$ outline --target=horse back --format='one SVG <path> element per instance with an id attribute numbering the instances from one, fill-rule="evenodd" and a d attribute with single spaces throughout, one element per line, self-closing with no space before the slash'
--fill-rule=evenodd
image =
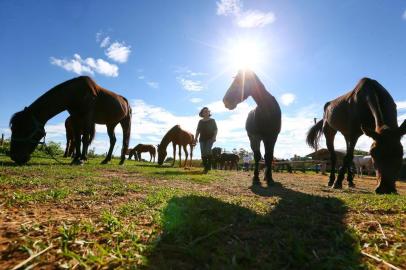
<path id="1" fill-rule="evenodd" d="M 395 125 L 397 126 L 396 114 L 396 105 L 389 93 L 385 88 L 376 81 L 368 78 L 362 78 L 353 90 L 327 103 L 326 104 L 324 110 L 324 120 L 334 129 L 339 131 L 345 135 L 357 133 L 362 135 L 361 125 L 371 129 L 375 129 L 375 117 L 371 109 L 381 112 L 384 123 L 390 126 Z"/>

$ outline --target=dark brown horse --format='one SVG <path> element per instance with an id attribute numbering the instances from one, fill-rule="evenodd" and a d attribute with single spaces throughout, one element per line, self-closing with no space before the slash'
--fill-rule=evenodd
<path id="1" fill-rule="evenodd" d="M 250 96 L 255 100 L 257 107 L 249 113 L 246 122 L 246 129 L 250 142 L 251 148 L 254 154 L 255 164 L 253 184 L 259 184 L 259 162 L 261 159 L 260 144 L 263 140 L 265 148 L 265 167 L 266 165 L 264 180 L 271 186 L 274 181 L 272 177 L 272 162 L 274 154 L 274 147 L 279 133 L 281 129 L 281 111 L 278 103 L 275 98 L 267 91 L 262 83 L 254 72 L 247 70 L 240 70 L 225 95 L 223 99 L 225 107 L 231 110 L 235 108 L 238 104 L 246 99 Z"/>
<path id="2" fill-rule="evenodd" d="M 218 169 L 218 168 L 220 164 L 220 159 L 222 152 L 222 148 L 218 147 L 214 147 L 212 150 L 212 158 L 213 156 L 212 163 L 212 168 L 214 169 Z"/>
<path id="3" fill-rule="evenodd" d="M 141 161 L 141 153 L 148 152 L 149 152 L 150 156 L 150 162 L 151 162 L 153 158 L 153 162 L 155 163 L 156 150 L 154 145 L 148 144 L 139 144 L 133 148 L 129 153 L 129 158 L 127 159 L 131 159 L 133 155 L 137 161 L 138 160 Z"/>
<path id="4" fill-rule="evenodd" d="M 73 157 L 75 153 L 75 146 L 74 133 L 74 129 L 72 121 L 72 119 L 69 115 L 65 121 L 66 139 L 66 146 L 64 154 L 64 157 Z M 95 133 L 95 124 L 90 134 L 90 139 L 89 144 L 90 144 L 94 137 Z M 81 134 L 83 134 L 83 131 L 80 131 Z"/>
<path id="5" fill-rule="evenodd" d="M 181 145 L 185 153 L 185 158 L 184 167 L 186 167 L 188 156 L 187 145 L 191 146 L 190 147 L 190 167 L 192 164 L 193 151 L 194 143 L 194 136 L 193 134 L 182 129 L 179 125 L 176 125 L 170 129 L 163 138 L 160 144 L 158 144 L 158 165 L 162 165 L 167 155 L 167 151 L 166 150 L 169 143 L 172 142 L 173 148 L 173 160 L 172 165 L 173 167 L 175 162 L 176 156 L 176 145 L 180 146 L 179 147 L 179 165 L 181 168 Z"/>
<path id="6" fill-rule="evenodd" d="M 227 166 L 229 170 L 233 170 L 233 166 L 237 171 L 238 169 L 239 156 L 237 154 L 229 153 L 222 153 L 220 156 L 219 162 L 220 164 L 220 169 L 225 170 L 227 170 Z"/>
<path id="7" fill-rule="evenodd" d="M 54 87 L 41 96 L 28 107 L 12 116 L 10 123 L 12 133 L 11 137 L 10 154 L 11 158 L 18 164 L 24 164 L 29 160 L 32 153 L 38 144 L 41 138 L 45 136 L 44 124 L 51 118 L 63 111 L 67 110 L 71 116 L 74 129 L 74 137 L 76 154 L 71 164 L 81 164 L 82 160 L 86 160 L 86 156 L 94 123 L 107 125 L 108 134 L 110 138 L 110 148 L 107 156 L 102 163 L 106 163 L 111 160 L 112 151 L 116 140 L 114 133 L 115 126 L 120 123 L 123 129 L 123 145 L 120 164 L 124 164 L 125 156 L 129 142 L 131 126 L 131 109 L 127 100 L 123 97 L 103 88 L 98 85 L 89 77 L 85 76 L 81 76 L 62 83 Z M 81 142 L 84 144 L 81 152 Z"/>
<path id="8" fill-rule="evenodd" d="M 330 153 L 331 161 L 331 171 L 328 185 L 337 188 L 342 188 L 342 182 L 346 172 L 349 185 L 352 186 L 353 175 L 350 168 L 353 158 L 353 154 L 356 143 L 358 139 L 363 133 L 370 137 L 374 140 L 370 150 L 371 155 L 378 173 L 379 183 L 375 191 L 380 194 L 385 193 L 396 193 L 395 179 L 400 169 L 403 155 L 403 148 L 400 141 L 401 137 L 406 133 L 406 120 L 398 128 L 396 104 L 386 89 L 376 81 L 368 78 L 362 78 L 353 90 L 325 104 L 323 119 L 317 123 L 308 131 L 307 142 L 311 147 L 316 148 L 322 132 L 325 135 L 327 147 Z M 337 179 L 335 179 L 335 171 L 336 157 L 334 149 L 334 139 L 338 130 L 345 136 L 347 151 L 343 164 L 339 171 Z"/>

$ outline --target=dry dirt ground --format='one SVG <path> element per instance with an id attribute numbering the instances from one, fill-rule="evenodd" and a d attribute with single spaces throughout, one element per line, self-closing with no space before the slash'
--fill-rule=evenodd
<path id="1" fill-rule="evenodd" d="M 37 252 L 47 247 L 44 243 L 51 243 L 60 233 L 61 224 L 72 224 L 78 221 L 98 219 L 103 211 L 114 208 L 125 203 L 141 201 L 145 199 L 149 190 L 154 187 L 176 189 L 187 193 L 192 192 L 198 192 L 221 198 L 246 198 L 251 202 L 256 200 L 265 204 L 275 204 L 286 190 L 326 197 L 335 197 L 346 196 L 350 194 L 358 195 L 369 194 L 373 192 L 376 182 L 373 178 L 355 178 L 356 187 L 348 189 L 345 181 L 343 190 L 332 190 L 326 186 L 327 176 L 315 174 L 290 173 L 274 173 L 274 179 L 282 185 L 275 186 L 275 196 L 264 196 L 259 192 L 254 192 L 251 186 L 251 172 L 227 172 L 227 177 L 204 183 L 193 182 L 182 180 L 146 177 L 137 172 L 115 169 L 108 169 L 103 172 L 103 178 L 108 179 L 118 179 L 123 183 L 137 186 L 132 191 L 117 195 L 107 191 L 98 192 L 96 196 L 86 196 L 80 193 L 74 193 L 59 200 L 45 200 L 41 202 L 10 203 L 15 187 L 7 184 L 1 185 L 0 206 L 0 269 L 10 269 Z M 380 227 L 384 227 L 385 236 L 389 242 L 393 228 L 384 225 L 391 216 L 391 211 L 377 212 L 373 210 L 364 212 L 350 208 L 346 216 L 346 222 L 360 231 L 373 231 L 379 238 L 381 234 Z M 71 264 L 62 262 L 56 263 L 61 257 L 59 248 L 52 248 L 40 256 L 42 260 L 32 260 L 37 263 L 26 263 L 36 268 L 71 268 Z M 138 222 L 138 229 L 148 231 L 155 230 L 157 225 L 147 218 Z M 45 190 L 46 186 L 22 186 L 19 190 L 29 193 Z M 397 218 L 401 215 L 400 219 L 404 237 L 406 225 L 405 212 L 396 212 Z M 398 182 L 397 186 L 400 196 L 406 195 L 406 182 Z M 387 267 L 383 264 L 377 263 L 372 260 L 370 263 L 382 269 Z M 43 244 L 39 245 L 32 243 L 35 239 Z M 406 265 L 398 265 L 398 267 L 406 267 Z M 367 251 L 374 252 L 366 247 Z"/>

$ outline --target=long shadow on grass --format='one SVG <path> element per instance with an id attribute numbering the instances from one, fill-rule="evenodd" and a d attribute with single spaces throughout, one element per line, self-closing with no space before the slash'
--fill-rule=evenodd
<path id="1" fill-rule="evenodd" d="M 347 209 L 343 202 L 336 198 L 329 198 L 301 193 L 278 185 L 270 190 L 259 187 L 253 188 L 254 192 L 261 196 L 271 197 L 275 196 L 279 198 L 271 201 L 277 202 L 273 208 L 270 202 L 270 211 L 266 214 L 260 214 L 250 209 L 210 197 L 196 196 L 173 197 L 162 213 L 163 234 L 150 254 L 150 268 L 155 269 L 357 269 L 362 268 L 359 261 L 360 255 L 356 238 L 346 226 L 343 220 Z"/>

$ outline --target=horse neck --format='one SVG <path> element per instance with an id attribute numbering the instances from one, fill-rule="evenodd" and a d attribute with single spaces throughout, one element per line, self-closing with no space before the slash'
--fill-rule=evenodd
<path id="1" fill-rule="evenodd" d="M 51 118 L 63 111 L 66 110 L 67 92 L 62 86 L 58 85 L 47 92 L 41 96 L 29 106 L 30 110 L 39 122 L 45 125 L 46 122 Z"/>
<path id="2" fill-rule="evenodd" d="M 165 149 L 172 140 L 171 138 L 170 140 L 170 138 L 172 134 L 172 130 L 168 132 L 162 139 L 160 145 L 161 146 Z"/>
<path id="3" fill-rule="evenodd" d="M 371 111 L 375 121 L 375 128 L 377 129 L 385 125 L 391 128 L 398 128 L 397 118 L 396 105 L 389 93 L 381 86 L 377 85 L 376 87 L 372 88 L 367 97 L 367 103 Z"/>
<path id="4" fill-rule="evenodd" d="M 269 100 L 273 97 L 265 88 L 261 81 L 260 82 L 258 78 L 254 78 L 255 81 L 253 81 L 252 86 L 249 91 L 248 94 L 249 95 L 253 98 L 258 106 L 262 106 L 267 105 Z"/>

